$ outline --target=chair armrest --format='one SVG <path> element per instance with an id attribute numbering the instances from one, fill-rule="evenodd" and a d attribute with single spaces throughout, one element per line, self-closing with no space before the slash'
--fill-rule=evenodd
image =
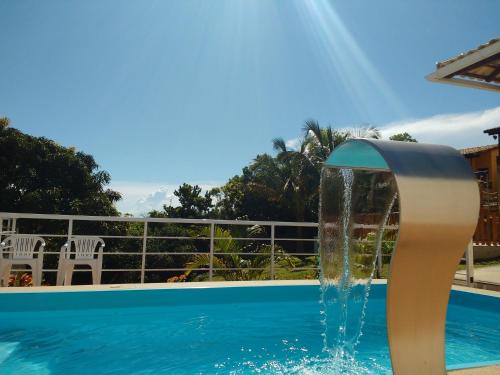
<path id="1" fill-rule="evenodd" d="M 68 242 L 66 243 L 62 246 L 61 245 L 60 252 L 60 257 L 62 257 L 66 258 L 67 252 L 69 248 L 69 244 Z"/>
<path id="2" fill-rule="evenodd" d="M 102 257 L 103 252 L 105 245 L 106 244 L 101 243 L 101 245 L 99 246 L 97 254 L 99 258 Z"/>

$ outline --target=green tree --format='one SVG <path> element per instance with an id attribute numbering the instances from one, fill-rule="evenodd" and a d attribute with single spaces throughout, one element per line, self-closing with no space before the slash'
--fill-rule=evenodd
<path id="1" fill-rule="evenodd" d="M 414 142 L 415 144 L 417 141 L 416 139 L 412 137 L 409 133 L 405 132 L 402 133 L 399 133 L 391 136 L 391 137 L 388 138 L 393 141 Z"/>
<path id="2" fill-rule="evenodd" d="M 282 186 L 288 174 L 279 161 L 275 158 L 267 154 L 263 154 L 257 156 L 249 166 L 243 168 L 241 176 L 234 176 L 223 186 L 214 190 L 217 200 L 215 207 L 215 215 L 220 218 L 231 219 L 276 220 L 291 220 L 292 218 L 288 205 L 282 194 Z"/>
<path id="3" fill-rule="evenodd" d="M 311 158 L 312 153 L 309 152 L 307 139 L 302 140 L 297 150 L 291 150 L 287 148 L 286 144 L 282 138 L 277 138 L 273 140 L 273 147 L 278 152 L 277 159 L 283 172 L 284 177 L 281 181 L 279 188 L 278 194 L 289 203 L 293 213 L 293 219 L 299 222 L 305 221 L 308 212 L 317 212 L 314 206 L 317 201 L 317 197 L 320 177 L 315 160 Z"/>
<path id="4" fill-rule="evenodd" d="M 210 216 L 211 210 L 213 208 L 212 197 L 215 193 L 211 191 L 202 194 L 202 189 L 200 186 L 183 183 L 178 189 L 174 191 L 174 195 L 178 198 L 180 205 L 176 206 L 168 205 L 163 205 L 163 212 L 159 211 L 154 211 L 150 212 L 149 216 L 158 217 L 183 218 L 189 218 L 193 219 L 206 218 Z"/>
<path id="5" fill-rule="evenodd" d="M 44 137 L 33 137 L 9 126 L 8 118 L 1 118 L 0 126 L 0 206 L 3 211 L 60 214 L 102 215 L 113 216 L 118 214 L 114 204 L 121 198 L 119 193 L 105 187 L 110 181 L 110 175 L 105 171 L 101 170 L 91 155 L 79 152 L 72 148 L 64 147 Z"/>
<path id="6" fill-rule="evenodd" d="M 119 214 L 114 203 L 120 199 L 120 194 L 105 187 L 110 181 L 110 175 L 100 169 L 92 156 L 58 144 L 43 137 L 33 137 L 9 126 L 11 122 L 6 118 L 0 118 L 0 211 L 55 214 L 90 215 L 115 216 Z M 76 221 L 73 225 L 73 233 L 82 235 L 101 234 L 123 236 L 129 232 L 127 223 Z M 17 226 L 17 230 L 24 233 L 47 233 L 62 235 L 67 233 L 67 222 L 50 220 L 19 220 Z M 104 268 L 137 268 L 140 260 L 133 260 L 132 256 L 105 256 Z M 106 252 L 125 251 L 135 246 L 134 239 L 106 238 Z M 125 273 L 103 273 L 103 282 L 116 282 L 137 281 L 137 279 Z M 62 245 L 67 240 L 63 237 L 46 237 L 46 251 L 58 252 Z M 57 255 L 46 254 L 44 268 L 56 268 L 58 260 Z M 73 279 L 75 283 L 88 282 L 91 276 L 85 273 L 76 273 Z M 55 273 L 45 273 L 45 282 L 55 284 Z"/>

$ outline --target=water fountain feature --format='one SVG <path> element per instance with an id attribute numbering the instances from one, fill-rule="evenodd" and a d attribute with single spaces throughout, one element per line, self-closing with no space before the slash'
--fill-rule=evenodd
<path id="1" fill-rule="evenodd" d="M 340 373 L 352 374 L 358 372 L 362 373 L 367 369 L 357 369 L 355 354 L 361 336 L 371 283 L 375 272 L 376 256 L 381 251 L 384 229 L 391 213 L 395 206 L 395 184 L 392 174 L 387 171 L 367 171 L 357 169 L 324 167 L 322 174 L 320 216 L 320 253 L 322 273 L 321 279 L 324 333 L 324 351 L 328 352 L 336 366 L 336 370 Z"/>
<path id="2" fill-rule="evenodd" d="M 456 150 L 443 146 L 357 139 L 338 146 L 325 163 L 322 173 L 320 207 L 320 239 L 321 279 L 324 331 L 324 349 L 331 357 L 336 374 L 355 374 L 364 372 L 356 364 L 356 347 L 361 337 L 366 306 L 378 255 L 383 254 L 384 235 L 398 228 L 398 239 L 391 260 L 387 297 L 387 325 L 392 366 L 395 374 L 445 374 L 444 351 L 444 327 L 448 297 L 456 267 L 472 234 L 477 220 L 478 206 L 478 188 L 468 164 Z"/>

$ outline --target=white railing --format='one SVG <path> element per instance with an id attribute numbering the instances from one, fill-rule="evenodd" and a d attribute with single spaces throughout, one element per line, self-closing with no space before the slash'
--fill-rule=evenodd
<path id="1" fill-rule="evenodd" d="M 266 271 L 266 275 L 262 276 L 271 279 L 277 278 L 277 272 L 280 268 L 276 258 L 305 257 L 317 256 L 317 223 L 293 222 L 239 220 L 194 219 L 91 216 L 11 213 L 0 213 L 0 240 L 9 234 L 35 234 L 45 239 L 47 243 L 44 253 L 45 258 L 49 256 L 58 257 L 60 253 L 60 245 L 69 238 L 86 235 L 97 236 L 107 241 L 132 240 L 139 241 L 138 246 L 123 244 L 114 247 L 105 245 L 102 273 L 135 273 L 139 276 L 136 281 L 142 283 L 148 282 L 148 273 L 166 273 L 171 276 L 180 275 L 188 271 L 208 274 L 207 280 L 213 280 L 218 273 L 227 273 L 233 271 Z M 179 257 L 192 258 L 196 256 L 208 256 L 209 263 L 207 267 L 195 268 L 186 265 L 171 267 L 149 267 L 148 260 L 153 257 Z M 233 267 L 219 267 L 217 259 L 236 255 L 243 260 L 258 256 L 270 258 L 268 264 L 256 266 L 249 264 Z M 208 242 L 206 248 L 200 250 L 198 245 L 192 245 L 190 250 L 176 248 L 172 251 L 163 251 L 158 245 L 151 249 L 151 241 L 185 241 Z M 234 229 L 236 227 L 249 228 L 258 226 L 262 229 L 257 236 L 245 236 L 217 237 L 216 232 L 217 227 Z M 175 235 L 162 233 L 161 225 L 173 225 L 186 228 L 193 226 L 206 229 L 207 235 Z M 106 268 L 106 258 L 117 257 L 138 257 L 135 262 L 139 267 L 124 268 L 120 267 Z M 248 244 L 232 252 L 224 251 L 217 247 L 217 242 L 232 241 Z M 129 226 L 126 233 L 106 233 L 103 223 L 125 224 Z M 44 263 L 43 272 L 45 276 L 57 273 L 57 258 Z M 100 223 L 100 233 L 79 232 L 82 223 Z M 317 274 L 318 264 L 289 267 L 291 272 L 308 271 Z M 300 227 L 304 230 L 309 228 L 308 236 L 300 237 L 289 235 L 279 235 L 277 231 L 288 233 L 297 232 Z M 260 246 L 267 245 L 268 254 L 256 251 Z M 249 244 L 255 245 L 251 251 L 247 249 Z M 157 226 L 156 231 L 150 229 L 153 224 Z M 75 272 L 89 271 L 76 269 Z M 18 271 L 29 271 L 26 269 L 18 269 Z M 52 231 L 45 230 L 48 226 Z M 49 262 L 51 266 L 44 264 Z"/>
<path id="2" fill-rule="evenodd" d="M 85 235 L 99 236 L 107 242 L 116 241 L 114 246 L 107 243 L 104 252 L 103 273 L 109 275 L 124 273 L 133 274 L 128 280 L 119 282 L 135 282 L 166 281 L 169 276 L 179 276 L 188 271 L 206 274 L 205 280 L 212 280 L 221 274 L 236 271 L 261 273 L 256 277 L 274 279 L 292 276 L 303 271 L 302 277 L 318 276 L 319 272 L 318 264 L 305 263 L 288 266 L 282 266 L 285 259 L 300 259 L 318 256 L 317 243 L 318 223 L 242 220 L 195 219 L 165 218 L 90 216 L 42 214 L 4 213 L 0 212 L 0 241 L 10 234 L 35 234 L 44 238 L 48 242 L 44 252 L 45 259 L 43 272 L 47 279 L 55 279 L 61 246 L 70 238 Z M 465 269 L 456 273 L 456 282 L 463 282 L 470 286 L 474 284 L 474 266 L 473 247 L 471 243 L 466 252 L 464 259 Z M 243 260 L 258 256 L 268 257 L 268 264 L 255 266 L 250 263 L 233 267 L 220 267 L 220 259 L 230 256 L 238 256 Z M 250 228 L 258 225 L 262 230 L 257 236 L 243 235 L 227 237 L 217 237 L 216 228 L 228 228 L 232 232 L 237 228 Z M 192 227 L 205 228 L 206 235 L 187 233 L 176 235 L 161 230 L 161 226 L 175 225 L 180 228 Z M 181 266 L 150 266 L 150 260 L 155 258 L 161 262 L 161 257 L 184 258 L 184 263 L 180 260 Z M 167 241 L 171 243 L 177 241 L 191 242 L 190 251 L 174 246 L 166 251 L 161 245 L 151 243 L 155 241 Z M 248 244 L 237 251 L 231 252 L 220 250 L 220 243 L 229 240 Z M 377 277 L 383 277 L 383 268 L 390 262 L 390 255 L 378 254 L 377 269 Z M 196 256 L 208 256 L 208 264 L 203 267 L 193 267 L 186 264 Z M 96 226 L 100 232 L 89 232 L 89 228 L 82 232 L 82 223 L 101 224 Z M 114 232 L 102 224 L 112 223 L 125 225 Z M 111 269 L 107 260 L 113 257 L 122 257 Z M 257 252 L 259 245 L 267 245 L 268 253 Z M 116 244 L 119 240 L 126 241 L 136 241 L 135 244 Z M 127 262 L 122 259 L 135 257 L 135 262 Z M 293 234 L 301 233 L 300 228 L 307 233 L 299 237 Z M 364 225 L 363 227 L 377 229 L 375 225 Z M 78 269 L 74 272 L 84 272 L 89 270 Z M 255 245 L 251 250 L 247 249 L 248 245 Z M 109 282 L 110 278 L 104 278 L 103 282 Z M 283 275 L 282 270 L 286 270 L 288 274 Z M 132 267 L 122 267 L 131 263 Z M 29 271 L 24 268 L 16 271 Z M 205 246 L 199 244 L 205 240 Z"/>

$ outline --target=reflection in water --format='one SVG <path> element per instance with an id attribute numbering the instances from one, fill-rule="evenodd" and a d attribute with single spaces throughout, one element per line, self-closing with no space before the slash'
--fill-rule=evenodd
<path id="1" fill-rule="evenodd" d="M 322 171 L 320 213 L 320 249 L 322 304 L 323 323 L 325 328 L 323 336 L 324 344 L 324 351 L 328 353 L 336 367 L 336 372 L 348 374 L 365 373 L 367 369 L 359 368 L 355 360 L 356 348 L 362 335 L 364 316 L 372 279 L 374 274 L 377 254 L 381 254 L 386 224 L 394 219 L 392 213 L 397 207 L 396 187 L 392 173 L 385 171 L 356 170 L 344 168 L 326 168 Z"/>

